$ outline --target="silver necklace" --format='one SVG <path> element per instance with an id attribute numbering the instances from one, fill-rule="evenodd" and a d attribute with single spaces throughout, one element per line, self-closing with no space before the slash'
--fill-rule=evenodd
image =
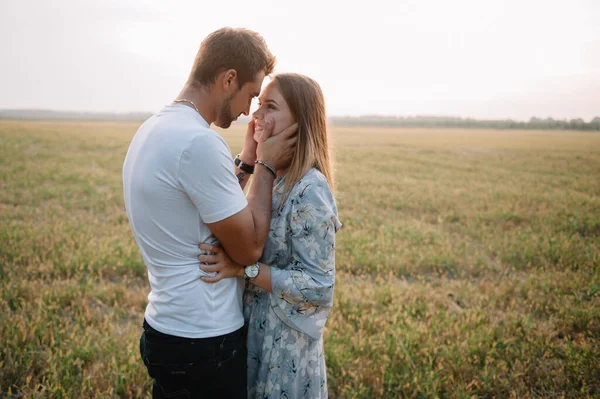
<path id="1" fill-rule="evenodd" d="M 200 113 L 197 107 L 193 101 L 185 99 L 180 99 L 178 100 L 173 100 L 174 103 L 187 103 L 191 104 L 191 105 L 199 115 Z"/>

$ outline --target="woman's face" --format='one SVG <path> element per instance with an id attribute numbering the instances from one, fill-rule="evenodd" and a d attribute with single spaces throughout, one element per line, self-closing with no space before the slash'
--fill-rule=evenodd
<path id="1" fill-rule="evenodd" d="M 253 114 L 255 134 L 254 132 L 254 140 L 258 142 L 263 133 L 267 118 L 272 119 L 274 123 L 273 128 L 273 136 L 280 133 L 295 122 L 288 105 L 275 83 L 271 81 L 259 97 L 259 108 Z"/>

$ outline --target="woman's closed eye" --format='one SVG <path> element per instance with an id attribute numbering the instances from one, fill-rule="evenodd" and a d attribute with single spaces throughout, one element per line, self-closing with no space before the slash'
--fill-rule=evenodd
<path id="1" fill-rule="evenodd" d="M 276 106 L 274 104 L 270 103 L 267 104 L 267 109 L 272 110 L 277 110 Z M 262 103 L 259 102 L 258 105 L 260 107 L 262 107 Z"/>

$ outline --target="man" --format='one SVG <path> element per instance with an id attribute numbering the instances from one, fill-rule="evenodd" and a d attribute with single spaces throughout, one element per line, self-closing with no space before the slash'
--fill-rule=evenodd
<path id="1" fill-rule="evenodd" d="M 145 314 L 144 331 L 140 340 L 140 352 L 150 376 L 154 378 L 153 398 L 246 397 L 246 351 L 243 337 L 242 284 L 237 278 L 227 278 L 213 284 L 201 281 L 198 244 L 216 239 L 236 263 L 247 265 L 247 278 L 253 277 L 254 265 L 262 253 L 270 223 L 272 188 L 276 170 L 285 168 L 290 162 L 295 141 L 295 125 L 272 137 L 272 122 L 258 144 L 253 139 L 253 123 L 249 123 L 244 149 L 236 161 L 240 169 L 235 168 L 229 148 L 221 136 L 209 128 L 212 123 L 225 129 L 241 114 L 248 115 L 252 98 L 258 96 L 264 77 L 272 72 L 275 62 L 262 37 L 255 32 L 243 29 L 223 28 L 211 34 L 202 42 L 188 81 L 175 101 L 141 125 L 131 143 L 123 167 L 123 178 L 125 205 L 130 224 L 147 269 L 151 289 Z M 253 171 L 254 179 L 246 198 L 241 191 Z"/>

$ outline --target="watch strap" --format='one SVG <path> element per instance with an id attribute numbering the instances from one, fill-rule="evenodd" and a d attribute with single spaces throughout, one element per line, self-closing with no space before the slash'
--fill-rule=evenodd
<path id="1" fill-rule="evenodd" d="M 235 157 L 234 162 L 235 166 L 242 171 L 248 174 L 253 174 L 254 172 L 254 165 L 252 165 L 245 163 L 239 158 L 239 154 Z"/>

